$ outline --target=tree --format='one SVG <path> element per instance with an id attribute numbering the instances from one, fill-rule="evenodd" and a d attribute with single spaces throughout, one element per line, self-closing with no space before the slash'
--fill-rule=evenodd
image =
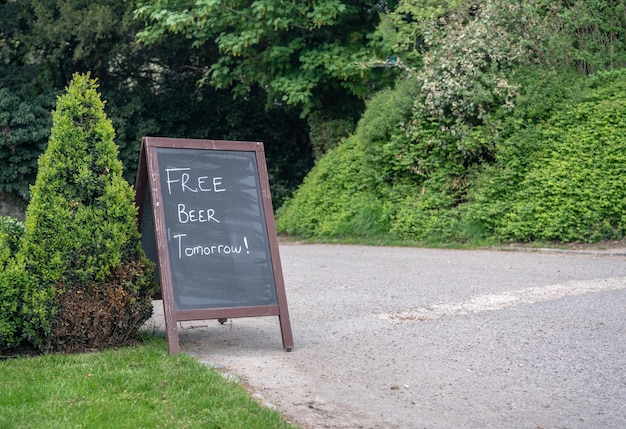
<path id="1" fill-rule="evenodd" d="M 480 165 L 495 160 L 495 141 L 501 131 L 501 119 L 511 113 L 522 90 L 516 77 L 517 73 L 530 66 L 548 70 L 565 61 L 561 42 L 556 39 L 563 22 L 557 18 L 556 11 L 545 7 L 541 0 L 525 2 L 506 0 L 488 0 L 482 3 L 451 1 L 438 5 L 428 0 L 402 0 L 380 32 L 394 49 L 393 61 L 382 60 L 377 63 L 403 70 L 408 79 L 414 80 L 419 89 L 414 96 L 412 114 L 403 125 L 406 137 L 393 139 L 385 144 L 385 167 L 377 167 L 394 172 L 389 177 L 391 185 L 406 179 L 421 183 L 434 175 L 455 184 L 445 188 L 456 195 L 446 201 L 455 204 L 463 200 L 467 175 Z M 434 186 L 444 186 L 439 182 Z"/>
<path id="2" fill-rule="evenodd" d="M 97 83 L 87 75 L 76 74 L 65 94 L 58 99 L 47 149 L 40 159 L 36 183 L 32 189 L 32 199 L 26 212 L 25 231 L 14 266 L 24 269 L 28 279 L 22 284 L 24 336 L 39 348 L 60 351 L 79 351 L 122 344 L 128 340 L 151 314 L 151 296 L 154 290 L 153 265 L 145 256 L 140 244 L 136 221 L 137 212 L 132 188 L 122 177 L 122 164 L 117 157 L 118 149 L 113 140 L 114 130 L 104 111 L 104 105 L 97 91 Z"/>
<path id="3" fill-rule="evenodd" d="M 0 2 L 0 177 L 0 194 L 21 207 L 28 198 L 29 192 L 28 188 L 35 180 L 37 159 L 44 149 L 50 130 L 50 110 L 52 109 L 54 92 L 40 87 L 33 80 L 37 72 L 27 58 L 32 55 L 25 42 L 25 34 L 28 28 L 28 18 L 22 2 Z"/>
<path id="4" fill-rule="evenodd" d="M 611 70 L 623 67 L 626 63 L 626 2 L 622 0 L 564 0 L 562 8 L 559 15 L 565 24 L 566 31 L 571 35 L 572 60 L 576 62 L 582 74 L 591 74 L 600 70 Z"/>
<path id="5" fill-rule="evenodd" d="M 207 70 L 205 80 L 218 88 L 227 88 L 234 84 L 237 94 L 245 94 L 251 84 L 258 84 L 268 92 L 269 101 L 303 106 L 305 113 L 321 104 L 328 106 L 332 100 L 323 100 L 324 94 L 333 92 L 361 96 L 370 94 L 373 73 L 364 70 L 357 64 L 371 59 L 376 52 L 376 44 L 368 40 L 379 20 L 378 13 L 391 6 L 386 2 L 368 0 L 352 1 L 333 0 L 290 2 L 267 0 L 210 1 L 199 4 L 187 1 L 158 0 L 141 2 L 136 12 L 137 17 L 146 19 L 148 25 L 139 35 L 144 42 L 153 42 L 167 32 L 181 34 L 190 39 L 196 47 L 209 44 L 219 50 L 220 56 Z"/>
<path id="6" fill-rule="evenodd" d="M 220 0 L 198 3 L 192 1 L 150 0 L 140 2 L 135 15 L 146 21 L 146 28 L 138 35 L 145 43 L 153 43 L 167 34 L 178 34 L 190 39 L 194 47 L 208 47 L 218 54 L 208 65 L 200 82 L 221 89 L 231 89 L 237 96 L 247 96 L 251 87 L 258 86 L 267 93 L 267 107 L 290 106 L 299 109 L 302 116 L 308 119 L 312 144 L 316 153 L 323 153 L 352 131 L 364 108 L 363 100 L 378 88 L 390 83 L 390 73 L 383 69 L 367 69 L 360 65 L 384 53 L 379 39 L 373 37 L 380 13 L 394 6 L 396 2 L 384 2 L 377 0 L 332 0 L 316 1 L 244 0 L 230 1 Z"/>
<path id="7" fill-rule="evenodd" d="M 283 105 L 266 110 L 267 94 L 258 85 L 251 87 L 244 97 L 234 100 L 230 88 L 198 87 L 197 82 L 219 53 L 210 46 L 193 47 L 181 36 L 165 36 L 149 46 L 137 43 L 135 36 L 142 23 L 132 19 L 133 3 L 110 0 L 17 0 L 0 3 L 0 125 L 0 194 L 24 205 L 30 197 L 28 187 L 33 184 L 36 176 L 36 160 L 43 151 L 50 132 L 50 111 L 54 108 L 56 96 L 62 92 L 76 71 L 89 72 L 98 79 L 100 92 L 107 101 L 105 109 L 114 126 L 125 178 L 133 184 L 141 137 L 147 135 L 165 135 L 175 137 L 225 139 L 259 140 L 265 143 L 274 201 L 277 206 L 301 181 L 312 162 L 307 122 L 299 117 L 299 112 Z"/>

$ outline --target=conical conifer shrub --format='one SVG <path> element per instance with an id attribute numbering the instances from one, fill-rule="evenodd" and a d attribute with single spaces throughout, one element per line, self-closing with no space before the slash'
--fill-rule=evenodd
<path id="1" fill-rule="evenodd" d="M 29 281 L 24 285 L 23 314 L 25 337 L 37 347 L 49 351 L 75 352 L 124 344 L 134 335 L 152 311 L 151 296 L 154 290 L 153 265 L 142 251 L 137 227 L 133 188 L 122 178 L 122 164 L 118 158 L 118 149 L 114 142 L 114 130 L 104 111 L 104 104 L 97 91 L 98 83 L 87 75 L 76 74 L 64 95 L 58 98 L 48 147 L 40 159 L 36 182 L 31 189 L 32 197 L 26 212 L 25 233 L 17 257 L 29 275 Z"/>

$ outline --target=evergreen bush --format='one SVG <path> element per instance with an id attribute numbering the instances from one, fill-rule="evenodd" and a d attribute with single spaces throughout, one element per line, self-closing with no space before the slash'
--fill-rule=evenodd
<path id="1" fill-rule="evenodd" d="M 22 283 L 13 278 L 17 275 L 23 275 L 23 270 L 16 270 L 14 266 L 14 258 L 19 246 L 21 238 L 24 232 L 24 224 L 17 219 L 8 217 L 0 217 L 0 350 L 13 346 L 19 343 L 19 333 L 22 322 L 19 314 L 20 302 L 20 295 L 18 285 Z"/>
<path id="2" fill-rule="evenodd" d="M 16 218 L 9 216 L 0 216 L 0 268 L 3 268 L 6 263 L 14 256 L 18 249 L 21 238 L 24 232 L 24 224 Z"/>
<path id="3" fill-rule="evenodd" d="M 97 82 L 86 75 L 76 74 L 64 95 L 58 98 L 47 150 L 40 158 L 36 183 L 31 187 L 32 198 L 26 212 L 24 237 L 16 258 L 16 271 L 22 266 L 27 274 L 21 285 L 23 295 L 22 310 L 24 336 L 35 346 L 43 350 L 73 352 L 125 344 L 151 314 L 151 296 L 154 290 L 153 265 L 142 251 L 137 228 L 133 189 L 123 178 L 112 125 L 104 113 L 104 103 L 100 98 Z"/>

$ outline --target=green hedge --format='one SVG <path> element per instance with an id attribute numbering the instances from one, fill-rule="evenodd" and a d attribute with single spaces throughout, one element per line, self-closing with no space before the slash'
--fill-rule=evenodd
<path id="1" fill-rule="evenodd" d="M 384 91 L 371 100 L 355 134 L 318 162 L 294 197 L 277 215 L 279 232 L 310 237 L 390 235 L 409 240 L 444 242 L 473 240 L 518 241 L 551 240 L 563 242 L 620 239 L 626 234 L 626 71 L 619 70 L 581 79 L 565 75 L 560 83 L 558 74 L 547 75 L 541 84 L 524 83 L 528 85 L 520 97 L 520 106 L 512 114 L 504 115 L 483 126 L 477 127 L 464 139 L 488 142 L 479 146 L 492 148 L 494 154 L 482 157 L 482 163 L 468 163 L 456 148 L 475 145 L 470 141 L 456 142 L 432 122 L 412 116 L 411 91 L 400 87 Z M 408 120 L 414 121 L 409 129 L 405 126 Z"/>
<path id="2" fill-rule="evenodd" d="M 151 296 L 155 286 L 152 274 L 154 268 L 141 249 L 136 221 L 137 210 L 134 204 L 134 191 L 123 177 L 112 125 L 104 112 L 104 104 L 97 91 L 97 83 L 88 76 L 76 74 L 65 94 L 58 98 L 48 147 L 40 158 L 37 179 L 31 189 L 32 197 L 26 212 L 25 230 L 13 258 L 9 258 L 0 278 L 0 293 L 5 310 L 0 316 L 0 347 L 11 347 L 25 339 L 32 345 L 43 350 L 68 352 L 81 351 L 122 344 L 130 338 L 151 314 Z"/>
<path id="3" fill-rule="evenodd" d="M 469 217 L 484 225 L 486 233 L 502 240 L 529 241 L 535 240 L 578 241 L 596 241 L 604 239 L 621 239 L 626 231 L 626 72 L 600 74 L 591 81 L 592 90 L 586 100 L 555 115 L 546 124 L 520 134 L 526 138 L 508 141 L 521 147 L 516 155 L 501 161 L 502 170 L 488 169 L 477 185 L 469 209 Z M 518 156 L 530 156 L 530 160 L 522 160 Z"/>
<path id="4" fill-rule="evenodd" d="M 282 233 L 307 237 L 365 236 L 373 235 L 389 229 L 384 215 L 385 205 L 376 198 L 372 198 L 365 181 L 366 179 L 362 171 L 363 161 L 363 153 L 357 138 L 351 137 L 325 155 L 306 178 L 303 184 L 292 199 L 288 200 L 277 212 L 277 230 Z"/>

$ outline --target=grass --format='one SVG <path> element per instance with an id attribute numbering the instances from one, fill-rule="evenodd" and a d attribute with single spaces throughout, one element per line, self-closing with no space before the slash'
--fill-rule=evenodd
<path id="1" fill-rule="evenodd" d="M 597 242 L 575 242 L 567 243 L 543 241 L 523 242 L 501 242 L 490 239 L 475 238 L 462 242 L 443 241 L 436 239 L 417 241 L 400 239 L 391 235 L 382 234 L 377 236 L 367 237 L 354 237 L 350 236 L 336 237 L 307 237 L 280 235 L 279 239 L 281 243 L 297 242 L 311 244 L 337 244 L 408 247 L 439 249 L 456 249 L 465 250 L 488 249 L 508 250 L 523 249 L 531 249 L 592 250 L 608 250 L 614 248 L 626 248 L 626 238 L 619 240 L 605 240 Z"/>
<path id="2" fill-rule="evenodd" d="M 286 422 L 277 411 L 264 407 L 252 400 L 242 384 L 227 380 L 218 372 L 204 366 L 186 354 L 168 355 L 165 339 L 151 337 L 141 345 L 78 355 L 49 355 L 27 358 L 0 359 L 0 428 L 59 428 L 247 428 L 296 428 Z"/>
<path id="3" fill-rule="evenodd" d="M 309 238 L 305 237 L 281 235 L 278 240 L 285 243 L 292 242 L 298 242 L 312 244 L 338 244 L 361 245 L 377 246 L 398 247 L 413 247 L 426 248 L 449 249 L 467 249 L 490 248 L 499 245 L 492 240 L 484 239 L 480 240 L 476 239 L 465 242 L 449 242 L 433 240 L 428 240 L 418 241 L 401 239 L 391 235 L 385 234 L 367 237 L 352 236 L 332 237 L 313 237 Z"/>

